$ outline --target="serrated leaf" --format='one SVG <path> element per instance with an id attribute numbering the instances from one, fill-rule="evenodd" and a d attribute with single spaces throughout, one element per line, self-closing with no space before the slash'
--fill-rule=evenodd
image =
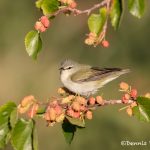
<path id="1" fill-rule="evenodd" d="M 119 26 L 122 14 L 123 10 L 123 4 L 122 0 L 113 0 L 112 2 L 111 9 L 110 13 L 111 23 L 115 30 L 116 29 L 119 27 Z"/>
<path id="2" fill-rule="evenodd" d="M 91 14 L 89 18 L 88 19 L 88 25 L 90 32 L 96 33 L 97 34 L 101 32 L 105 23 L 107 14 L 106 8 L 101 8 L 100 10 L 100 14 Z"/>
<path id="3" fill-rule="evenodd" d="M 66 116 L 66 117 L 71 124 L 76 125 L 80 127 L 85 127 L 85 121 L 78 118 L 72 118 L 68 116 Z"/>
<path id="4" fill-rule="evenodd" d="M 142 97 L 138 97 L 137 100 L 138 106 L 133 107 L 133 113 L 139 120 L 149 122 L 150 120 L 150 98 Z"/>
<path id="5" fill-rule="evenodd" d="M 16 104 L 13 102 L 10 102 L 6 103 L 7 104 L 1 106 L 0 109 L 0 148 L 3 148 L 7 143 L 9 138 L 7 137 L 9 137 L 8 134 L 9 134 L 11 129 L 10 122 L 10 116 L 12 111 L 16 108 Z"/>
<path id="6" fill-rule="evenodd" d="M 64 120 L 63 124 L 62 125 L 63 132 L 65 139 L 68 144 L 72 144 L 71 143 L 74 137 L 74 134 L 76 130 L 76 126 L 72 124 L 67 120 Z"/>
<path id="7" fill-rule="evenodd" d="M 33 126 L 33 122 L 34 121 L 30 120 L 27 121 L 23 119 L 19 119 L 16 124 L 12 132 L 11 142 L 14 149 L 17 150 L 34 150 L 33 147 L 33 140 L 32 138 L 33 128 L 34 124 Z"/>
<path id="8" fill-rule="evenodd" d="M 141 18 L 143 16 L 145 7 L 145 0 L 128 0 L 128 6 L 130 13 L 134 16 L 138 18 Z"/>
<path id="9" fill-rule="evenodd" d="M 25 44 L 26 50 L 29 56 L 30 56 L 34 59 L 36 59 L 38 54 L 40 51 L 42 47 L 42 42 L 40 37 L 40 33 L 39 35 L 38 31 L 30 31 L 30 33 L 29 31 L 25 37 Z"/>
<path id="10" fill-rule="evenodd" d="M 56 11 L 57 10 L 58 10 L 59 3 L 58 0 L 43 0 L 41 5 L 41 9 L 42 9 L 44 15 L 50 14 Z"/>

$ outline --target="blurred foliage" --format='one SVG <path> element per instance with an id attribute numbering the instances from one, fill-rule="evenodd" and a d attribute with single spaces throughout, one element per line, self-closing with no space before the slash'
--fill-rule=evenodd
<path id="1" fill-rule="evenodd" d="M 42 37 L 44 40 L 43 52 L 39 56 L 36 62 L 30 59 L 26 53 L 24 45 L 24 36 L 33 26 L 35 21 L 40 17 L 41 13 L 35 7 L 34 1 L 27 0 L 23 1 L 16 0 L 12 3 L 8 0 L 0 1 L 0 12 L 1 16 L 0 27 L 0 72 L 1 76 L 0 81 L 1 85 L 0 90 L 0 104 L 2 104 L 9 100 L 13 100 L 18 102 L 25 96 L 31 94 L 36 95 L 38 99 L 45 99 L 56 94 L 56 90 L 61 84 L 59 78 L 59 73 L 58 68 L 60 61 L 66 58 L 70 58 L 80 62 L 102 67 L 114 67 L 131 68 L 132 72 L 129 74 L 105 86 L 99 93 L 103 93 L 103 96 L 107 98 L 117 98 L 121 95 L 118 94 L 118 84 L 122 81 L 126 81 L 138 89 L 139 93 L 145 94 L 149 89 L 150 82 L 149 78 L 150 70 L 150 55 L 149 46 L 150 32 L 149 28 L 150 24 L 150 11 L 148 7 L 150 2 L 147 0 L 145 15 L 140 20 L 130 15 L 126 8 L 124 14 L 120 28 L 117 32 L 110 28 L 107 34 L 107 38 L 110 42 L 110 46 L 107 50 L 101 47 L 93 48 L 84 44 L 85 34 L 89 31 L 86 23 L 87 17 L 86 15 L 76 17 L 72 16 L 68 17 L 61 15 L 54 20 L 50 29 Z M 37 121 L 38 126 L 39 144 L 40 149 L 49 150 L 47 149 L 64 150 L 68 149 L 75 150 L 80 150 L 84 149 L 89 150 L 109 149 L 113 150 L 138 148 L 149 149 L 150 145 L 139 147 L 121 146 L 120 143 L 122 140 L 137 141 L 149 141 L 150 137 L 149 132 L 150 131 L 149 124 L 137 121 L 136 119 L 131 119 L 124 113 L 118 113 L 119 106 L 113 107 L 109 106 L 104 108 L 106 109 L 101 108 L 95 112 L 94 119 L 90 122 L 87 123 L 87 128 L 81 131 L 79 129 L 76 134 L 78 134 L 70 147 L 66 146 L 62 132 L 59 125 L 52 128 L 51 127 L 47 128 L 46 126 L 41 120 Z M 91 0 L 81 1 L 78 0 L 78 6 L 83 9 L 89 7 L 99 1 L 97 0 L 89 1 Z M 11 150 L 12 148 L 8 146 L 5 150 Z"/>

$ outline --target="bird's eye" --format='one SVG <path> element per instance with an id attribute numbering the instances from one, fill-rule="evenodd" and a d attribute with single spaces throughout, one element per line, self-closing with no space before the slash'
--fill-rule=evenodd
<path id="1" fill-rule="evenodd" d="M 67 69 L 68 70 L 72 68 L 71 66 L 65 69 Z"/>

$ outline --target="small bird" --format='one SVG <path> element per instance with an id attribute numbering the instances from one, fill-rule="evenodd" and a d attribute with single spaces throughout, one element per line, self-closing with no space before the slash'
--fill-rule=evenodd
<path id="1" fill-rule="evenodd" d="M 60 71 L 60 78 L 65 88 L 66 88 L 70 91 L 77 94 L 88 97 L 91 95 L 95 94 L 98 90 L 98 89 L 102 87 L 109 82 L 117 78 L 121 75 L 129 72 L 129 69 L 111 68 L 106 68 L 92 67 L 93 66 L 78 63 L 72 60 L 67 59 L 61 63 L 61 65 L 59 69 Z"/>

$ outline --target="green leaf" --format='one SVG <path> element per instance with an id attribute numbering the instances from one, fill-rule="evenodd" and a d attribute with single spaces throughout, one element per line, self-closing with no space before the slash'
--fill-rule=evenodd
<path id="1" fill-rule="evenodd" d="M 62 127 L 65 139 L 68 144 L 72 144 L 71 143 L 74 137 L 74 134 L 76 130 L 76 126 L 72 124 L 66 119 L 66 121 L 65 119 L 62 125 Z"/>
<path id="2" fill-rule="evenodd" d="M 17 121 L 18 117 L 17 108 L 16 108 L 11 112 L 10 119 L 10 124 L 12 128 L 14 127 Z"/>
<path id="3" fill-rule="evenodd" d="M 43 0 L 37 0 L 35 3 L 35 4 L 37 8 L 41 8 L 41 6 L 43 2 Z"/>
<path id="4" fill-rule="evenodd" d="M 13 147 L 14 147 L 15 150 L 34 150 L 33 141 L 33 132 L 34 124 L 32 120 L 29 120 L 27 121 L 23 119 L 19 119 L 16 124 L 12 132 L 11 142 Z"/>
<path id="5" fill-rule="evenodd" d="M 66 117 L 71 124 L 76 125 L 80 127 L 85 127 L 85 121 L 77 118 L 72 118 L 68 116 L 66 116 Z"/>
<path id="6" fill-rule="evenodd" d="M 10 122 L 10 116 L 12 111 L 16 108 L 16 104 L 13 102 L 10 102 L 6 103 L 7 104 L 1 106 L 0 109 L 0 148 L 3 148 L 7 143 L 9 138 L 8 134 L 9 135 L 11 129 Z"/>
<path id="7" fill-rule="evenodd" d="M 134 16 L 138 18 L 141 18 L 143 16 L 145 7 L 145 0 L 128 0 L 128 6 L 130 13 Z"/>
<path id="8" fill-rule="evenodd" d="M 113 0 L 112 3 L 111 9 L 110 13 L 111 23 L 115 30 L 116 29 L 119 27 L 119 26 L 122 14 L 123 10 L 123 4 L 122 0 Z"/>
<path id="9" fill-rule="evenodd" d="M 150 120 L 150 98 L 142 97 L 138 97 L 137 100 L 138 106 L 133 107 L 133 113 L 139 120 L 149 122 Z"/>
<path id="10" fill-rule="evenodd" d="M 29 56 L 30 56 L 34 59 L 36 59 L 38 54 L 42 47 L 42 42 L 40 37 L 40 33 L 39 35 L 38 31 L 32 31 L 28 32 L 25 38 L 25 44 L 26 50 Z"/>
<path id="11" fill-rule="evenodd" d="M 88 25 L 90 32 L 92 32 L 98 34 L 102 31 L 104 25 L 107 17 L 107 13 L 106 8 L 101 8 L 100 10 L 100 14 L 91 14 L 89 18 L 88 19 Z"/>
<path id="12" fill-rule="evenodd" d="M 44 15 L 50 14 L 58 10 L 59 3 L 58 0 L 43 0 L 41 5 L 41 9 L 42 9 Z"/>
<path id="13" fill-rule="evenodd" d="M 38 142 L 37 131 L 35 127 L 35 121 L 32 122 L 34 123 L 33 126 L 32 136 L 33 142 L 33 150 L 38 150 Z"/>

